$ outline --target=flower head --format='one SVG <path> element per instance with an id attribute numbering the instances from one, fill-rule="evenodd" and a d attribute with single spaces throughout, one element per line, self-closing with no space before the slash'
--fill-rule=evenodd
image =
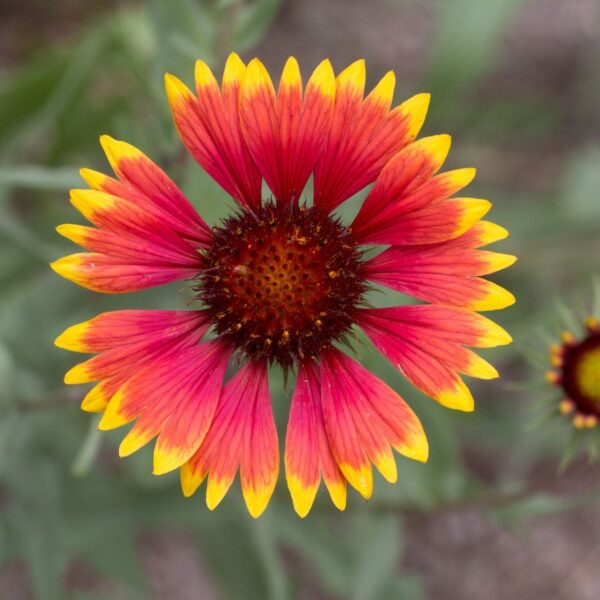
<path id="1" fill-rule="evenodd" d="M 553 369 L 547 372 L 547 380 L 555 386 L 562 388 L 564 395 L 559 405 L 560 412 L 571 417 L 573 425 L 578 429 L 595 428 L 600 420 L 600 325 L 598 319 L 591 316 L 587 321 L 585 334 L 579 339 L 570 332 L 564 332 L 562 336 L 562 343 L 551 347 L 550 356 Z"/>
<path id="2" fill-rule="evenodd" d="M 273 493 L 279 470 L 279 443 L 270 403 L 267 374 L 273 363 L 297 373 L 285 439 L 286 477 L 296 511 L 303 516 L 310 510 L 322 477 L 336 507 L 345 508 L 347 482 L 368 499 L 373 492 L 372 464 L 391 482 L 398 478 L 393 450 L 422 462 L 428 458 L 427 441 L 418 417 L 397 393 L 341 350 L 353 326 L 361 327 L 375 345 L 415 386 L 449 408 L 473 410 L 473 398 L 459 374 L 482 378 L 497 377 L 496 370 L 466 346 L 490 347 L 511 342 L 508 333 L 475 311 L 505 308 L 515 300 L 509 292 L 481 277 L 510 265 L 514 257 L 479 249 L 508 235 L 503 228 L 481 219 L 490 207 L 489 201 L 453 196 L 475 177 L 473 168 L 438 173 L 450 149 L 450 136 L 440 135 L 415 140 L 425 118 L 429 97 L 422 93 L 391 109 L 395 77 L 390 71 L 365 98 L 365 63 L 359 60 L 335 76 L 329 60 L 321 62 L 304 86 L 296 60 L 288 59 L 276 89 L 263 65 L 255 58 L 247 66 L 233 53 L 226 63 L 220 86 L 205 62 L 197 61 L 195 94 L 174 76 L 166 75 L 166 90 L 177 130 L 190 153 L 238 204 L 237 211 L 211 230 L 174 183 L 150 159 L 129 144 L 104 136 L 100 139 L 116 178 L 87 170 L 81 172 L 91 189 L 71 191 L 72 204 L 96 227 L 61 225 L 58 232 L 89 251 L 61 258 L 51 265 L 60 275 L 94 291 L 120 294 L 186 278 L 193 288 L 198 309 L 185 311 L 130 310 L 105 313 L 66 330 L 55 343 L 68 350 L 96 354 L 67 372 L 66 383 L 99 382 L 87 393 L 81 408 L 103 413 L 99 428 L 110 429 L 135 421 L 118 450 L 124 457 L 155 438 L 154 472 L 159 474 L 180 468 L 183 492 L 190 496 L 207 477 L 206 501 L 211 510 L 222 500 L 239 469 L 243 495 L 252 516 L 261 514 Z M 420 300 L 423 304 L 382 308 L 368 308 L 365 296 L 372 281 Z M 344 225 L 333 211 L 356 192 L 373 185 L 351 226 Z M 368 260 L 364 254 L 365 247 L 387 247 Z M 302 196 L 312 175 L 312 203 Z M 229 364 L 238 370 L 225 381 Z M 262 195 L 263 179 L 272 194 Z"/>

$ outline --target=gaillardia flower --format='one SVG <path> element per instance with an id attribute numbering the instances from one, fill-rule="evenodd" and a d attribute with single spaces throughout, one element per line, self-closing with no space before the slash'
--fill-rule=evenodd
<path id="1" fill-rule="evenodd" d="M 551 363 L 554 368 L 546 373 L 548 381 L 563 390 L 563 397 L 559 404 L 559 412 L 571 416 L 573 425 L 578 429 L 596 428 L 600 419 L 600 324 L 597 318 L 589 317 L 586 324 L 586 332 L 579 340 L 573 333 L 565 331 L 562 335 L 562 344 L 553 345 L 550 349 L 550 355 Z"/>
<path id="2" fill-rule="evenodd" d="M 90 252 L 65 256 L 51 265 L 58 274 L 96 292 L 124 293 L 183 279 L 190 280 L 198 303 L 196 311 L 127 310 L 105 313 L 68 329 L 55 341 L 62 349 L 97 354 L 67 372 L 65 383 L 98 382 L 84 398 L 82 409 L 103 412 L 100 429 L 112 429 L 136 420 L 119 447 L 120 456 L 127 456 L 155 438 L 154 473 L 161 474 L 180 468 L 183 493 L 190 496 L 207 477 L 206 501 L 211 510 L 223 499 L 239 468 L 242 491 L 250 514 L 257 516 L 266 508 L 279 475 L 279 443 L 270 403 L 267 374 L 272 364 L 297 372 L 285 442 L 285 473 L 296 511 L 303 516 L 309 512 L 322 476 L 335 506 L 345 508 L 347 482 L 368 499 L 373 491 L 372 463 L 389 482 L 398 478 L 392 449 L 421 462 L 428 458 L 428 445 L 419 419 L 398 394 L 340 349 L 352 327 L 359 326 L 377 347 L 415 386 L 447 407 L 472 411 L 473 399 L 459 374 L 482 378 L 497 377 L 497 370 L 465 346 L 490 347 L 510 342 L 509 334 L 476 311 L 505 308 L 515 300 L 509 292 L 481 277 L 510 265 L 515 258 L 479 249 L 508 235 L 502 227 L 481 220 L 490 207 L 489 201 L 453 196 L 473 179 L 476 170 L 469 168 L 438 173 L 450 149 L 450 136 L 440 135 L 415 140 L 424 120 L 430 96 L 420 93 L 391 110 L 395 78 L 390 71 L 365 98 L 365 61 L 356 61 L 336 77 L 328 60 L 317 66 L 304 87 L 296 59 L 288 59 L 276 90 L 263 64 L 254 58 L 247 66 L 233 53 L 227 61 L 220 86 L 204 61 L 196 62 L 196 94 L 175 77 L 166 75 L 166 90 L 177 130 L 194 159 L 237 201 L 237 211 L 211 230 L 168 176 L 138 149 L 104 135 L 100 140 L 117 178 L 84 169 L 81 174 L 91 189 L 72 191 L 71 202 L 95 227 L 60 225 L 58 232 Z M 371 281 L 426 302 L 418 305 L 371 308 L 364 301 Z M 352 224 L 345 226 L 333 212 L 352 195 L 373 185 Z M 380 253 L 367 261 L 363 250 L 380 246 Z M 312 201 L 302 195 L 312 175 Z M 224 383 L 229 363 L 238 371 Z M 263 179 L 271 194 L 262 194 Z"/>

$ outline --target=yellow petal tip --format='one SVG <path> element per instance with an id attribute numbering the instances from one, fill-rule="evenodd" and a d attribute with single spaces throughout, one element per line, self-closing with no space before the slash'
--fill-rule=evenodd
<path id="1" fill-rule="evenodd" d="M 288 489 L 289 489 L 295 511 L 300 518 L 305 518 L 310 511 L 314 502 L 319 484 L 311 484 L 307 485 L 301 482 L 299 478 L 288 475 L 287 480 Z"/>
<path id="2" fill-rule="evenodd" d="M 193 95 L 189 88 L 178 78 L 167 72 L 164 77 L 165 90 L 168 102 L 172 109 L 173 109 L 181 103 L 186 101 L 192 97 Z"/>
<path id="3" fill-rule="evenodd" d="M 326 486 L 330 496 L 330 498 L 335 507 L 340 511 L 344 511 L 346 509 L 347 501 L 347 487 L 345 482 L 340 482 L 326 481 Z"/>
<path id="4" fill-rule="evenodd" d="M 425 121 L 430 104 L 431 94 L 427 93 L 420 93 L 403 102 L 396 110 L 400 111 L 407 119 L 407 132 L 409 139 L 414 139 L 421 129 Z"/>
<path id="5" fill-rule="evenodd" d="M 68 328 L 57 337 L 54 341 L 54 343 L 57 347 L 75 352 L 80 352 L 85 353 L 90 351 L 87 345 L 82 341 L 86 333 L 89 329 L 89 320 L 72 326 Z"/>
<path id="6" fill-rule="evenodd" d="M 264 486 L 257 490 L 255 489 L 243 489 L 243 495 L 246 505 L 248 511 L 251 516 L 256 519 L 264 512 L 267 507 L 273 492 L 273 486 Z"/>
<path id="7" fill-rule="evenodd" d="M 472 302 L 470 308 L 476 311 L 488 311 L 504 309 L 515 304 L 516 298 L 511 292 L 492 282 L 488 282 L 489 286 L 489 290 L 484 298 Z M 505 332 L 507 341 L 497 344 L 499 345 L 511 343 L 512 339 L 509 334 Z"/>
<path id="8" fill-rule="evenodd" d="M 396 82 L 396 78 L 393 71 L 388 71 L 375 87 L 369 95 L 369 97 L 383 104 L 388 108 L 392 101 Z"/>
<path id="9" fill-rule="evenodd" d="M 143 155 L 141 151 L 129 143 L 117 139 L 105 134 L 100 136 L 100 143 L 111 167 L 115 173 L 119 173 L 119 165 L 121 161 L 130 159 L 135 160 L 141 158 Z M 88 190 L 82 190 L 85 191 L 92 192 Z"/>
<path id="10" fill-rule="evenodd" d="M 104 392 L 101 383 L 93 387 L 86 395 L 80 405 L 81 410 L 88 412 L 101 412 L 106 409 L 110 399 Z"/>
<path id="11" fill-rule="evenodd" d="M 87 360 L 86 362 L 80 363 L 71 368 L 64 376 L 64 384 L 70 385 L 88 383 L 93 380 L 93 378 L 88 370 Z"/>
<path id="12" fill-rule="evenodd" d="M 398 475 L 397 472 L 397 466 L 392 452 L 389 449 L 378 456 L 374 462 L 378 470 L 384 478 L 390 483 L 396 483 Z"/>
<path id="13" fill-rule="evenodd" d="M 492 204 L 489 200 L 470 198 L 462 198 L 451 200 L 448 202 L 456 202 L 460 203 L 461 214 L 454 235 L 457 236 L 465 232 L 475 225 L 491 208 Z"/>
<path id="14" fill-rule="evenodd" d="M 198 59 L 195 64 L 194 74 L 196 89 L 199 93 L 204 88 L 212 88 L 218 91 L 218 84 L 212 71 L 208 64 L 205 61 Z"/>
<path id="15" fill-rule="evenodd" d="M 326 59 L 321 62 L 314 70 L 309 80 L 307 88 L 313 87 L 319 91 L 324 96 L 330 98 L 334 97 L 336 88 L 335 80 L 335 76 L 331 62 Z"/>
<path id="16" fill-rule="evenodd" d="M 346 463 L 340 463 L 339 467 L 348 482 L 353 487 L 367 500 L 372 496 L 373 490 L 373 476 L 370 464 L 362 466 L 357 469 Z"/>
<path id="17" fill-rule="evenodd" d="M 473 412 L 475 407 L 473 397 L 469 389 L 461 379 L 453 388 L 443 390 L 436 395 L 435 398 L 439 403 L 448 408 L 465 412 Z"/>
<path id="18" fill-rule="evenodd" d="M 197 490 L 202 483 L 206 476 L 206 474 L 197 473 L 190 465 L 189 462 L 182 465 L 180 471 L 180 481 L 182 492 L 185 497 L 191 497 Z"/>
<path id="19" fill-rule="evenodd" d="M 408 435 L 408 439 L 403 443 L 395 445 L 394 447 L 399 453 L 408 458 L 424 463 L 428 462 L 429 454 L 429 445 L 427 437 L 420 422 L 417 421 L 412 431 Z"/>
<path id="20" fill-rule="evenodd" d="M 151 438 L 137 434 L 139 433 L 134 428 L 129 431 L 119 446 L 118 452 L 120 457 L 124 458 L 132 454 L 141 448 L 149 442 Z M 118 427 L 127 423 L 129 419 L 119 423 L 115 418 L 115 427 Z"/>
<path id="21" fill-rule="evenodd" d="M 517 256 L 501 253 L 491 253 L 490 260 L 490 272 L 497 272 L 505 269 L 511 266 L 517 262 Z"/>
<path id="22" fill-rule="evenodd" d="M 222 80 L 222 85 L 225 86 L 234 83 L 239 83 L 243 78 L 245 73 L 246 67 L 244 63 L 236 52 L 231 52 L 228 57 L 224 68 Z"/>
<path id="23" fill-rule="evenodd" d="M 338 88 L 342 87 L 349 88 L 353 94 L 362 96 L 364 93 L 366 74 L 366 67 L 364 59 L 359 59 L 344 69 L 337 77 L 336 82 Z"/>
<path id="24" fill-rule="evenodd" d="M 446 159 L 450 150 L 451 144 L 451 136 L 448 134 L 440 134 L 438 135 L 430 136 L 417 140 L 412 146 L 413 148 L 425 153 L 435 168 L 435 171 L 439 169 Z"/>
<path id="25" fill-rule="evenodd" d="M 155 447 L 153 461 L 153 475 L 163 475 L 179 468 L 185 461 L 187 457 L 182 457 L 180 453 L 176 452 L 171 452 L 159 449 L 159 442 Z"/>
<path id="26" fill-rule="evenodd" d="M 82 226 L 74 224 L 62 224 L 55 227 L 56 232 L 63 237 L 71 241 L 76 244 L 81 245 L 85 242 L 85 228 Z"/>
<path id="27" fill-rule="evenodd" d="M 206 504 L 209 510 L 213 510 L 220 504 L 227 492 L 231 484 L 231 481 L 227 482 L 217 480 L 214 476 L 209 476 L 206 493 Z"/>
<path id="28" fill-rule="evenodd" d="M 298 62 L 295 57 L 291 56 L 287 59 L 282 72 L 280 81 L 280 85 L 287 86 L 297 86 L 302 84 L 301 77 L 300 68 Z"/>
<path id="29" fill-rule="evenodd" d="M 488 380 L 494 379 L 499 377 L 499 374 L 496 368 L 488 362 L 481 358 L 477 357 L 478 358 L 469 365 L 469 370 L 468 374 L 469 376 L 481 379 Z"/>
<path id="30" fill-rule="evenodd" d="M 274 89 L 271 79 L 267 70 L 261 61 L 257 58 L 253 58 L 248 64 L 243 82 L 243 92 L 245 96 L 255 94 L 260 88 L 266 88 L 270 94 L 274 94 Z"/>
<path id="31" fill-rule="evenodd" d="M 488 221 L 481 221 L 477 227 L 480 227 L 479 240 L 479 246 L 483 246 L 508 238 L 510 234 L 508 230 L 498 224 Z"/>
<path id="32" fill-rule="evenodd" d="M 90 188 L 97 190 L 101 190 L 108 177 L 104 174 L 94 170 L 86 168 L 82 168 L 79 172 L 81 177 Z"/>

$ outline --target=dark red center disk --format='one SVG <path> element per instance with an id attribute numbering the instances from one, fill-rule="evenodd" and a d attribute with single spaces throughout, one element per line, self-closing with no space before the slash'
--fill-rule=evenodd
<path id="1" fill-rule="evenodd" d="M 300 206 L 283 206 L 267 203 L 256 214 L 244 213 L 229 219 L 214 231 L 213 243 L 205 254 L 206 268 L 201 277 L 199 295 L 212 315 L 216 331 L 250 357 L 289 366 L 296 360 L 317 355 L 322 349 L 341 337 L 352 325 L 355 311 L 366 288 L 359 251 L 354 244 L 347 229 L 324 212 Z"/>
<path id="2" fill-rule="evenodd" d="M 600 332 L 591 332 L 588 337 L 576 344 L 565 346 L 565 352 L 561 378 L 563 387 L 568 397 L 576 404 L 578 411 L 583 414 L 592 414 L 600 418 Z"/>

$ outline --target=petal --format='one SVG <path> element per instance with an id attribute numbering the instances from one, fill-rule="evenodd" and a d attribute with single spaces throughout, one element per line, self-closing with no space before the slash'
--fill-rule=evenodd
<path id="1" fill-rule="evenodd" d="M 490 310 L 504 308 L 514 303 L 514 296 L 496 284 L 480 278 L 480 276 L 496 272 L 513 264 L 517 259 L 511 255 L 476 249 L 505 237 L 509 234 L 503 227 L 481 220 L 463 235 L 441 243 L 394 246 L 365 262 L 365 274 L 366 278 L 417 298 L 431 302 L 465 307 L 474 310 Z"/>
<path id="2" fill-rule="evenodd" d="M 172 229 L 168 221 L 132 201 L 102 191 L 73 189 L 70 195 L 71 202 L 78 211 L 92 223 L 103 230 L 108 231 L 129 241 L 155 246 L 158 252 L 179 256 L 179 261 L 197 262 L 198 256 L 198 245 L 184 239 L 180 233 Z"/>
<path id="3" fill-rule="evenodd" d="M 138 290 L 194 276 L 202 269 L 202 260 L 198 250 L 210 242 L 210 231 L 176 187 L 157 166 L 131 145 L 103 136 L 102 141 L 110 161 L 122 182 L 94 172 L 83 172 L 94 189 L 71 191 L 71 202 L 98 229 L 70 224 L 61 225 L 56 229 L 60 234 L 92 252 L 88 254 L 78 253 L 57 260 L 50 265 L 58 274 L 86 288 L 105 293 L 120 293 Z"/>
<path id="4" fill-rule="evenodd" d="M 277 433 L 271 407 L 268 385 L 267 370 L 263 367 L 257 367 L 251 376 L 259 381 L 253 384 L 256 388 L 254 395 L 254 403 L 245 428 L 244 442 L 240 468 L 240 478 L 243 496 L 250 514 L 256 519 L 265 509 L 273 493 L 279 473 L 279 450 Z"/>
<path id="5" fill-rule="evenodd" d="M 145 368 L 150 361 L 158 357 L 165 357 L 171 353 L 199 342 L 208 326 L 202 326 L 198 329 L 194 329 L 171 336 L 149 335 L 147 340 L 112 348 L 76 365 L 67 372 L 64 379 L 66 384 L 79 384 L 111 378 L 125 374 L 131 375 L 135 371 Z"/>
<path id="6" fill-rule="evenodd" d="M 220 503 L 230 487 L 239 466 L 242 491 L 248 510 L 253 517 L 257 517 L 264 511 L 274 490 L 279 470 L 279 453 L 276 430 L 271 409 L 266 366 L 247 362 L 226 385 L 220 398 L 214 420 L 203 443 L 182 470 L 182 487 L 185 495 L 190 495 L 208 475 L 206 498 L 207 506 L 212 510 Z"/>
<path id="7" fill-rule="evenodd" d="M 365 263 L 365 278 L 417 298 L 431 302 L 459 306 L 476 310 L 491 310 L 504 308 L 513 304 L 516 300 L 511 293 L 494 283 L 478 277 L 506 268 L 515 262 L 516 258 L 510 255 L 473 249 L 474 247 L 494 241 L 505 230 L 490 223 L 480 222 L 465 234 L 450 241 L 436 244 L 391 247 Z"/>
<path id="8" fill-rule="evenodd" d="M 357 236 L 364 235 L 386 218 L 390 219 L 388 213 L 403 214 L 419 208 L 430 202 L 432 197 L 448 195 L 469 184 L 475 174 L 475 169 L 464 169 L 446 174 L 444 179 L 428 190 L 427 195 L 421 193 L 415 197 L 415 191 L 427 184 L 442 165 L 450 149 L 451 139 L 449 135 L 437 135 L 420 139 L 395 154 L 381 171 L 372 189 L 365 200 L 352 226 Z"/>
<path id="9" fill-rule="evenodd" d="M 391 451 L 391 447 L 404 455 L 417 460 L 426 461 L 428 456 L 428 444 L 420 422 L 414 413 L 399 395 L 358 363 L 336 350 L 330 350 L 321 357 L 321 395 L 325 423 L 332 451 L 340 469 L 350 484 L 366 498 L 370 498 L 372 491 L 372 481 L 371 462 L 375 465 L 385 478 L 392 482 L 396 480 L 396 469 Z"/>
<path id="10" fill-rule="evenodd" d="M 407 246 L 393 246 L 365 263 L 365 270 L 369 278 L 385 272 L 395 274 L 399 281 L 404 276 L 409 279 L 421 275 L 449 275 L 457 277 L 462 277 L 486 275 L 507 268 L 516 261 L 516 257 L 511 255 L 473 249 L 467 249 L 451 245 L 451 239 L 450 243 L 445 243 Z"/>
<path id="11" fill-rule="evenodd" d="M 418 305 L 378 309 L 361 309 L 357 317 L 359 323 L 381 353 L 385 356 L 418 388 L 447 407 L 468 411 L 473 410 L 473 399 L 469 391 L 457 374 L 459 372 L 484 379 L 496 377 L 497 373 L 491 365 L 462 346 L 489 347 L 510 343 L 511 338 L 503 329 L 485 317 L 463 309 L 436 305 Z"/>
<path id="12" fill-rule="evenodd" d="M 333 502 L 338 509 L 344 510 L 346 503 L 346 481 L 335 462 L 326 433 L 322 410 L 319 374 L 315 366 L 309 362 L 299 365 L 298 377 L 292 400 L 286 436 L 285 455 L 286 478 L 295 509 L 299 516 L 305 517 L 312 507 L 319 485 L 322 474 Z"/>
<path id="13" fill-rule="evenodd" d="M 360 236 L 357 241 L 362 244 L 371 243 L 389 245 L 403 245 L 437 243 L 449 240 L 461 235 L 481 219 L 491 209 L 491 203 L 487 200 L 468 198 L 453 198 L 437 202 L 434 202 L 420 209 L 392 219 L 387 223 L 380 226 L 368 236 Z"/>
<path id="14" fill-rule="evenodd" d="M 74 325 L 63 332 L 54 342 L 58 347 L 77 352 L 99 352 L 103 353 L 72 368 L 65 376 L 66 383 L 83 383 L 102 380 L 86 394 L 81 406 L 82 410 L 93 412 L 103 412 L 113 396 L 131 376 L 157 358 L 179 349 L 197 344 L 208 329 L 209 323 L 205 311 L 144 311 L 126 310 L 103 313 L 92 320 Z"/>
<path id="15" fill-rule="evenodd" d="M 195 276 L 199 273 L 197 268 L 137 264 L 119 257 L 114 257 L 98 253 L 77 253 L 60 258 L 49 265 L 59 275 L 81 286 L 94 291 L 106 293 L 121 293 L 135 291 Z"/>
<path id="16" fill-rule="evenodd" d="M 509 232 L 504 228 L 494 223 L 486 221 L 480 221 L 467 232 L 448 243 L 445 247 L 458 248 L 479 248 L 504 239 L 509 236 Z"/>
<path id="17" fill-rule="evenodd" d="M 167 74 L 165 78 L 166 91 L 176 127 L 184 144 L 200 165 L 242 206 L 250 208 L 259 207 L 261 200 L 261 176 L 253 162 L 241 135 L 238 110 L 240 85 L 245 76 L 246 68 L 240 59 L 236 54 L 231 54 L 225 66 L 221 90 L 208 65 L 202 61 L 197 61 L 195 70 L 196 88 L 196 97 L 177 77 Z"/>
<path id="18" fill-rule="evenodd" d="M 202 248 L 208 246 L 211 237 L 207 226 L 191 224 L 181 220 L 174 214 L 162 209 L 147 199 L 145 195 L 130 185 L 96 171 L 84 168 L 80 170 L 80 175 L 93 191 L 100 192 L 119 198 L 138 208 L 138 212 L 143 211 L 158 220 L 162 230 L 166 230 L 175 233 L 181 238 L 191 243 L 194 248 Z M 71 202 L 83 213 L 84 202 L 80 202 L 81 209 L 71 194 Z"/>
<path id="19" fill-rule="evenodd" d="M 85 396 L 81 404 L 81 409 L 87 412 L 103 412 L 107 407 L 109 402 L 112 397 L 126 380 L 126 377 L 120 376 L 107 379 L 96 384 Z"/>
<path id="20" fill-rule="evenodd" d="M 161 474 L 176 469 L 189 459 L 202 442 L 212 420 L 222 386 L 222 382 L 231 352 L 220 343 L 214 341 L 179 350 L 161 358 L 134 374 L 113 396 L 99 425 L 100 429 L 111 429 L 136 419 L 136 423 L 124 439 L 119 450 L 121 456 L 126 456 L 158 436 L 154 454 L 154 474 Z"/>
<path id="21" fill-rule="evenodd" d="M 208 328 L 209 318 L 205 311 L 130 310 L 121 310 L 102 313 L 92 319 L 72 326 L 65 330 L 55 341 L 55 345 L 71 351 L 89 353 L 106 351 L 119 346 L 133 345 L 140 342 L 147 343 L 149 339 L 156 340 L 164 340 L 187 334 L 193 331 L 197 334 L 204 334 Z"/>
<path id="22" fill-rule="evenodd" d="M 389 108 L 394 86 L 394 76 L 389 72 L 369 95 L 363 100 L 365 77 L 364 61 L 357 61 L 341 72 L 336 81 L 336 96 L 330 133 L 314 172 L 314 203 L 326 210 L 332 210 L 345 200 L 374 181 L 385 164 L 391 157 L 415 138 L 424 120 L 429 102 L 429 94 L 421 94 L 410 99 L 390 112 Z"/>
<path id="23" fill-rule="evenodd" d="M 119 235 L 112 232 L 75 224 L 63 224 L 56 227 L 57 232 L 74 243 L 89 251 L 105 255 L 109 255 L 126 263 L 133 263 L 146 266 L 150 265 L 168 267 L 177 267 L 185 269 L 193 267 L 196 272 L 202 268 L 201 257 L 197 254 L 192 257 L 184 257 L 180 254 L 158 244 L 154 244 L 142 239 Z"/>
<path id="24" fill-rule="evenodd" d="M 254 59 L 250 62 L 242 87 L 240 108 L 242 128 L 251 153 L 263 176 L 277 200 L 284 202 L 297 201 L 304 188 L 325 141 L 329 130 L 335 94 L 335 80 L 330 61 L 324 61 L 316 68 L 308 82 L 304 96 L 300 71 L 296 60 L 292 57 L 286 62 L 276 94 L 267 71 L 260 61 Z"/>
<path id="25" fill-rule="evenodd" d="M 131 194 L 137 199 L 140 206 L 148 209 L 161 218 L 178 223 L 181 231 L 185 231 L 195 239 L 207 244 L 210 239 L 210 230 L 187 199 L 175 184 L 160 168 L 138 149 L 127 143 L 103 134 L 100 141 L 111 167 L 124 186 L 117 186 L 115 192 L 124 191 L 126 200 Z M 96 181 L 100 188 L 109 191 L 112 185 L 109 177 L 102 182 Z"/>
<path id="26" fill-rule="evenodd" d="M 169 262 L 173 264 L 192 265 L 199 264 L 198 245 L 182 237 L 180 233 L 174 231 L 166 222 L 147 210 L 119 197 L 107 193 L 94 190 L 71 190 L 71 202 L 86 218 L 100 229 L 68 224 L 59 226 L 56 230 L 66 238 L 86 248 L 115 256 L 124 256 L 151 263 Z"/>
<path id="27" fill-rule="evenodd" d="M 404 244 L 435 243 L 456 237 L 472 227 L 489 209 L 491 205 L 488 201 L 475 199 L 449 199 L 450 196 L 470 183 L 475 174 L 475 169 L 459 169 L 434 176 L 444 162 L 450 147 L 450 137 L 445 134 L 421 139 L 399 152 L 386 164 L 362 206 L 352 225 L 352 229 L 355 240 L 362 244 L 374 243 L 399 245 Z"/>

